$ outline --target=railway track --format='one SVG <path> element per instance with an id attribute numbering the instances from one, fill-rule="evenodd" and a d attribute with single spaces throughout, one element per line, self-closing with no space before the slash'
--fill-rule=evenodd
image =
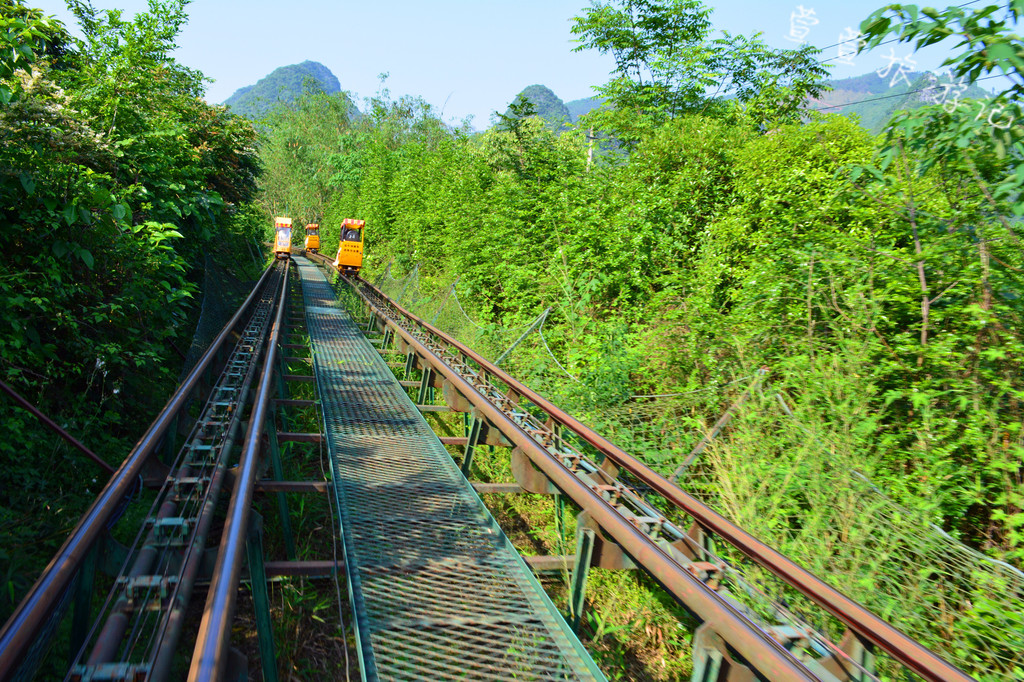
<path id="1" fill-rule="evenodd" d="M 511 467 L 521 487 L 532 492 L 567 495 L 582 511 L 580 527 L 593 529 L 595 549 L 611 566 L 622 565 L 622 552 L 704 622 L 695 642 L 695 661 L 722 674 L 748 667 L 771 679 L 874 679 L 876 655 L 883 655 L 925 680 L 971 680 L 969 676 L 790 560 L 742 530 L 467 347 L 390 300 L 368 281 L 352 276 L 343 281 L 365 307 L 382 335 L 382 350 L 393 344 L 406 358 L 405 370 L 421 370 L 421 400 L 428 385 L 441 389 L 450 407 L 472 414 L 473 422 L 463 456 L 463 473 L 470 473 L 474 449 L 487 432 L 498 432 L 511 446 Z M 733 570 L 728 561 L 711 549 L 716 541 L 753 562 L 844 625 L 848 631 L 836 642 L 829 641 L 777 602 L 768 605 L 775 612 L 767 619 L 748 604 L 747 595 L 723 587 Z"/>
<path id="2" fill-rule="evenodd" d="M 134 681 L 178 678 L 205 680 L 237 675 L 229 642 L 237 595 L 246 562 L 256 605 L 264 680 L 276 680 L 259 524 L 251 515 L 254 494 L 278 493 L 283 528 L 289 528 L 284 491 L 329 493 L 337 499 L 345 562 L 296 562 L 289 536 L 289 561 L 273 562 L 276 575 L 330 575 L 341 568 L 347 572 L 363 679 L 504 679 L 509 673 L 507 652 L 513 649 L 516 669 L 532 679 L 602 679 L 575 637 L 591 567 L 643 570 L 701 622 L 693 638 L 695 680 L 880 680 L 879 659 L 929 680 L 962 681 L 971 678 L 727 520 L 455 339 L 406 311 L 362 278 L 337 276 L 324 256 L 310 255 L 334 281 L 335 293 L 303 257 L 270 266 L 106 486 L 0 633 L 0 681 L 30 679 L 65 612 L 73 610 L 67 680 Z M 504 447 L 516 485 L 475 484 L 483 492 L 527 491 L 566 498 L 579 510 L 576 555 L 534 559 L 530 566 L 569 568 L 572 578 L 567 621 L 558 613 L 503 536 L 461 475 L 472 476 L 474 452 L 484 445 Z M 333 459 L 332 481 L 281 482 L 277 440 L 327 444 Z M 834 641 L 743 576 L 738 559 L 762 570 L 846 630 Z M 109 534 L 140 481 L 152 491 L 153 502 L 131 546 L 119 548 Z M 281 433 L 278 407 L 316 404 L 324 407 L 321 433 Z M 467 415 L 464 437 L 435 437 L 419 414 L 443 409 Z M 206 594 L 195 642 L 183 641 L 188 607 Z M 313 382 L 319 401 L 290 400 L 284 392 L 287 381 Z M 99 613 L 93 613 L 94 585 L 110 585 Z M 311 361 L 313 375 L 290 374 L 288 362 Z M 388 369 L 385 357 L 400 356 L 401 382 Z M 281 349 L 311 348 L 307 358 L 285 357 Z M 350 360 L 377 373 L 337 371 Z M 228 496 L 223 526 L 213 521 Z M 451 469 L 451 478 L 435 479 L 436 472 Z M 453 460 L 442 446 L 460 448 Z M 413 486 L 405 491 L 394 486 L 399 479 Z M 498 591 L 517 605 L 496 601 Z M 272 466 L 275 480 L 261 478 Z"/>
<path id="3" fill-rule="evenodd" d="M 232 478 L 236 446 L 254 446 L 260 435 L 251 428 L 242 436 L 247 407 L 254 402 L 254 412 L 269 401 L 263 384 L 273 373 L 285 288 L 288 282 L 288 264 L 270 266 L 114 474 L 49 565 L 0 632 L 0 680 L 30 679 L 54 633 L 55 623 L 73 601 L 75 610 L 70 644 L 71 662 L 65 680 L 114 680 L 167 679 L 177 652 L 186 610 L 200 574 L 218 500 L 226 481 Z M 156 491 L 155 499 L 131 547 L 123 547 L 108 534 L 142 481 Z M 97 566 L 111 572 L 111 588 L 98 614 L 90 614 Z M 225 524 L 221 539 L 235 538 L 246 529 Z M 252 401 L 252 386 L 258 372 L 261 376 L 260 390 Z M 178 450 L 180 430 L 187 434 Z M 199 404 L 197 419 L 189 416 Z"/>

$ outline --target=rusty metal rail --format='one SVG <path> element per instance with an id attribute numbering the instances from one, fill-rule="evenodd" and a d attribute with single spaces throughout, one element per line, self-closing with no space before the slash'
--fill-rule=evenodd
<path id="1" fill-rule="evenodd" d="M 189 680 L 204 680 L 219 679 L 223 674 L 227 663 L 230 637 L 250 517 L 250 510 L 259 462 L 260 441 L 269 412 L 272 407 L 273 378 L 281 333 L 290 266 L 290 260 L 285 267 L 276 314 L 271 330 L 263 367 L 235 477 L 235 485 L 231 495 L 216 562 L 189 674 Z"/>
<path id="2" fill-rule="evenodd" d="M 136 444 L 73 530 L 61 548 L 0 631 L 0 682 L 13 679 L 38 643 L 42 632 L 54 613 L 58 612 L 68 590 L 77 576 L 87 557 L 116 513 L 121 502 L 137 483 L 146 468 L 155 458 L 155 454 L 175 424 L 178 416 L 189 401 L 205 373 L 213 364 L 233 330 L 253 304 L 274 268 L 268 267 L 249 295 L 217 336 L 189 374 L 168 401 L 154 422 Z"/>
<path id="3" fill-rule="evenodd" d="M 721 597 L 694 576 L 644 530 L 672 524 L 638 493 L 615 477 L 615 468 L 628 472 L 629 476 L 693 519 L 702 532 L 711 533 L 844 623 L 859 639 L 874 646 L 926 680 L 953 680 L 965 682 L 972 678 L 759 540 L 753 537 L 462 344 L 401 307 L 363 279 L 349 279 L 347 283 L 379 320 L 383 333 L 395 335 L 414 358 L 410 362 L 436 373 L 469 403 L 474 415 L 484 419 L 520 449 L 542 473 L 587 512 L 629 555 L 699 617 L 764 676 L 776 679 L 814 679 L 819 666 L 812 672 L 748 617 L 749 613 L 733 601 Z M 586 466 L 561 431 L 586 444 L 606 459 L 603 467 Z M 621 496 L 630 500 L 634 511 L 623 516 L 622 508 L 608 501 Z"/>

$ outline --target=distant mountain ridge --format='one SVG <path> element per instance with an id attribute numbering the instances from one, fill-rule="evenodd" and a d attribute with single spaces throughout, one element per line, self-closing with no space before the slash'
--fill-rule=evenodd
<path id="1" fill-rule="evenodd" d="M 592 97 L 575 100 L 568 102 L 565 105 L 569 112 L 572 122 L 576 122 L 580 117 L 601 106 L 606 99 L 597 95 Z"/>
<path id="2" fill-rule="evenodd" d="M 927 72 L 912 72 L 905 74 L 906 78 L 895 84 L 892 74 L 882 78 L 875 71 L 864 75 L 829 82 L 833 89 L 810 103 L 810 108 L 828 113 L 856 114 L 862 126 L 875 133 L 880 132 L 896 111 L 903 110 L 913 110 L 929 104 L 927 93 L 921 91 L 932 86 L 936 88 L 931 94 L 941 102 L 943 97 L 950 103 L 956 95 L 961 99 L 982 99 L 990 97 L 989 93 L 976 84 L 968 87 L 961 92 L 948 88 L 942 88 L 940 84 L 951 84 L 949 75 L 935 76 Z"/>
<path id="3" fill-rule="evenodd" d="M 828 113 L 855 114 L 863 128 L 878 133 L 897 110 L 916 109 L 929 103 L 923 90 L 937 83 L 950 84 L 949 75 L 936 77 L 926 72 L 911 72 L 894 84 L 893 76 L 880 77 L 876 72 L 829 82 L 833 89 L 808 103 L 810 108 Z M 297 64 L 279 67 L 256 83 L 242 87 L 224 102 L 233 112 L 251 118 L 260 118 L 280 103 L 292 103 L 311 86 L 327 94 L 335 94 L 341 91 L 340 80 L 322 63 L 307 60 Z M 603 104 L 605 99 L 597 95 L 564 103 L 549 87 L 534 83 L 518 93 L 531 102 L 539 116 L 556 129 L 562 129 Z M 952 101 L 954 96 L 964 99 L 985 99 L 991 94 L 975 84 L 963 90 L 939 87 L 931 92 Z"/>
<path id="4" fill-rule="evenodd" d="M 961 91 L 957 88 L 950 88 L 951 80 L 948 75 L 936 76 L 928 72 L 910 72 L 894 84 L 894 74 L 888 74 L 883 78 L 873 71 L 863 75 L 828 82 L 833 89 L 808 103 L 810 108 L 827 112 L 846 115 L 855 114 L 863 127 L 875 133 L 879 132 L 897 111 L 905 109 L 912 110 L 930 103 L 927 94 L 922 91 L 931 86 L 936 87 L 930 95 L 941 100 L 952 102 L 955 96 L 961 99 L 985 99 L 992 95 L 977 85 L 972 85 Z M 563 104 L 570 114 L 570 121 L 574 123 L 587 113 L 601 106 L 605 99 L 595 96 Z M 550 97 L 556 99 L 556 95 L 544 86 L 530 86 L 551 92 Z"/>
<path id="5" fill-rule="evenodd" d="M 334 94 L 341 91 L 340 81 L 327 67 L 318 62 L 308 60 L 301 63 L 279 67 L 255 84 L 239 88 L 233 95 L 223 102 L 234 113 L 251 118 L 260 118 L 280 103 L 291 103 L 303 94 L 310 82 L 327 94 Z"/>

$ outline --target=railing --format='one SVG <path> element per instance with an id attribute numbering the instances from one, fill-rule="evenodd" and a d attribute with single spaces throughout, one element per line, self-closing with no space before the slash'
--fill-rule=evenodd
<path id="1" fill-rule="evenodd" d="M 424 368 L 424 383 L 429 371 L 437 374 L 467 402 L 472 412 L 510 441 L 542 474 L 585 511 L 639 565 L 713 629 L 762 674 L 775 679 L 817 679 L 805 663 L 782 646 L 752 614 L 695 577 L 692 559 L 701 557 L 704 548 L 693 538 L 711 534 L 779 579 L 839 620 L 865 645 L 876 647 L 926 680 L 970 681 L 970 677 L 908 636 L 718 514 L 455 339 L 402 308 L 364 279 L 349 279 L 349 285 L 378 320 L 385 337 L 391 334 L 401 339 L 401 346 L 416 356 L 410 364 Z M 665 505 L 688 515 L 699 532 L 683 529 L 658 508 Z M 821 642 L 843 669 L 859 667 L 834 644 Z M 661 505 L 647 501 L 653 495 L 661 499 Z M 620 479 L 619 470 L 629 475 Z"/>
<path id="2" fill-rule="evenodd" d="M 54 558 L 0 631 L 0 681 L 11 680 L 30 656 L 29 651 L 40 637 L 47 622 L 59 607 L 86 558 L 114 517 L 122 501 L 135 486 L 176 423 L 179 415 L 190 400 L 206 372 L 213 364 L 232 331 L 252 304 L 273 270 L 269 266 L 249 295 L 215 339 L 199 361 L 168 401 L 154 422 L 140 439 L 73 530 Z"/>

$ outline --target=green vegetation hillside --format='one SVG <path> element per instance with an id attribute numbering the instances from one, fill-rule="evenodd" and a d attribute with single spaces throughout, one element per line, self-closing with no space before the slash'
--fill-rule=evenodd
<path id="1" fill-rule="evenodd" d="M 260 118 L 279 103 L 291 103 L 312 87 L 330 95 L 341 91 L 339 79 L 325 66 L 317 62 L 307 60 L 302 63 L 279 67 L 256 83 L 239 89 L 224 102 L 233 113 L 251 118 Z"/>
<path id="2" fill-rule="evenodd" d="M 604 98 L 598 96 L 570 101 L 565 104 L 573 122 L 577 121 L 580 117 L 597 108 L 604 102 Z"/>
<path id="3" fill-rule="evenodd" d="M 559 129 L 565 127 L 571 120 L 571 115 L 565 104 L 556 94 L 544 85 L 529 85 L 514 98 L 514 102 L 529 102 L 536 115 L 555 128 Z M 511 106 L 505 113 L 505 117 L 515 117 L 516 114 Z"/>
<path id="4" fill-rule="evenodd" d="M 825 72 L 811 48 L 778 51 L 750 36 L 708 41 L 709 27 L 670 3 L 629 3 L 624 0 L 584 8 L 573 29 L 583 47 L 614 55 L 618 70 L 598 94 L 613 105 L 593 112 L 587 128 L 556 129 L 526 110 L 562 111 L 546 87 L 527 92 L 491 129 L 477 135 L 447 126 L 422 99 L 375 99 L 369 116 L 355 120 L 323 96 L 311 97 L 270 129 L 264 193 L 295 205 L 323 205 L 322 246 L 330 254 L 344 217 L 364 218 L 367 226 L 366 276 L 383 281 L 431 320 L 454 287 L 462 306 L 458 322 L 477 335 L 524 329 L 547 309 L 542 341 L 524 342 L 502 365 L 668 477 L 763 369 L 767 376 L 727 428 L 681 476 L 685 487 L 734 521 L 973 673 L 1012 675 L 1024 645 L 1024 625 L 989 556 L 1019 565 L 1024 561 L 1024 490 L 1020 482 L 1024 335 L 1024 252 L 1019 247 L 1021 129 L 993 127 L 973 110 L 921 106 L 899 116 L 904 136 L 891 147 L 841 114 L 807 121 L 802 109 L 808 99 L 822 101 Z M 596 624 L 623 630 L 620 659 L 655 661 L 640 676 L 650 680 L 686 678 L 685 652 L 657 599 L 623 578 L 608 602 L 587 602 Z M 969 566 L 950 580 L 949 552 L 926 553 L 928 537 L 942 537 Z M 867 78 L 850 83 L 849 100 L 892 92 Z M 600 147 L 619 140 L 621 154 L 603 156 L 589 143 L 591 122 Z M 967 55 L 960 67 L 983 69 L 987 56 Z M 298 159 L 287 145 L 300 134 L 307 143 Z M 619 28 L 642 26 L 644 40 Z"/>
<path id="5" fill-rule="evenodd" d="M 914 72 L 906 74 L 908 81 L 901 80 L 894 85 L 892 75 L 882 78 L 875 71 L 864 75 L 829 82 L 833 90 L 824 93 L 811 102 L 810 108 L 830 113 L 853 114 L 865 128 L 875 133 L 879 133 L 895 112 L 903 110 L 914 110 L 927 105 L 929 93 L 941 102 L 944 95 L 951 104 L 955 95 L 961 99 L 987 99 L 991 94 L 976 84 L 957 89 L 951 87 L 943 88 L 941 84 L 951 84 L 949 75 L 938 77 L 928 73 Z M 931 86 L 935 88 L 934 93 L 920 92 Z"/>
<path id="6" fill-rule="evenodd" d="M 543 85 L 526 88 L 498 125 L 479 134 L 447 123 L 421 98 L 380 95 L 362 117 L 326 67 L 310 62 L 283 68 L 233 96 L 230 111 L 203 103 L 203 77 L 172 58 L 188 0 L 164 0 L 133 21 L 74 2 L 84 39 L 18 2 L 0 2 L 0 153 L 0 239 L 6 248 L 0 282 L 0 377 L 116 466 L 175 385 L 199 317 L 201 285 L 212 264 L 251 263 L 244 279 L 263 264 L 255 253 L 275 214 L 321 225 L 322 253 L 333 253 L 343 218 L 366 219 L 365 275 L 410 293 L 410 306 L 441 324 L 439 301 L 458 301 L 458 320 L 481 338 L 517 337 L 545 310 L 548 317 L 501 365 L 666 476 L 678 472 L 687 491 L 982 680 L 1020 677 L 1024 623 L 1010 578 L 1024 563 L 1024 250 L 1020 249 L 1024 140 L 1019 84 L 987 103 L 1001 115 L 933 105 L 868 73 L 824 95 L 826 72 L 813 48 L 775 50 L 755 35 L 718 37 L 700 0 L 581 3 L 571 29 L 579 47 L 615 57 L 616 70 L 594 97 L 568 106 Z M 5 406 L 0 458 L 0 621 L 11 612 L 102 484 L 103 476 L 25 413 Z M 677 680 L 691 676 L 690 639 L 673 604 L 638 572 L 591 571 L 582 637 L 606 669 L 634 679 Z M 962 35 L 967 15 L 981 47 L 958 55 L 957 74 L 979 77 L 1001 68 L 1020 82 L 1019 38 L 972 9 L 958 8 L 918 23 L 894 15 L 862 25 L 869 43 Z M 892 96 L 861 110 L 862 125 L 831 112 L 807 121 L 806 101 L 856 110 L 855 100 Z M 540 507 L 534 496 L 508 495 L 499 503 L 525 527 Z M 742 396 L 747 404 L 691 464 L 687 456 Z M 532 551 L 549 546 L 562 527 L 516 530 Z M 586 130 L 566 123 L 599 99 L 611 105 L 591 112 Z M 869 133 L 895 115 L 899 133 L 887 142 Z M 756 572 L 751 589 L 794 595 Z M 317 659 L 328 660 L 345 634 L 337 630 Z M 744 557 L 725 554 L 732 575 Z M 935 535 L 944 551 L 920 550 Z"/>

